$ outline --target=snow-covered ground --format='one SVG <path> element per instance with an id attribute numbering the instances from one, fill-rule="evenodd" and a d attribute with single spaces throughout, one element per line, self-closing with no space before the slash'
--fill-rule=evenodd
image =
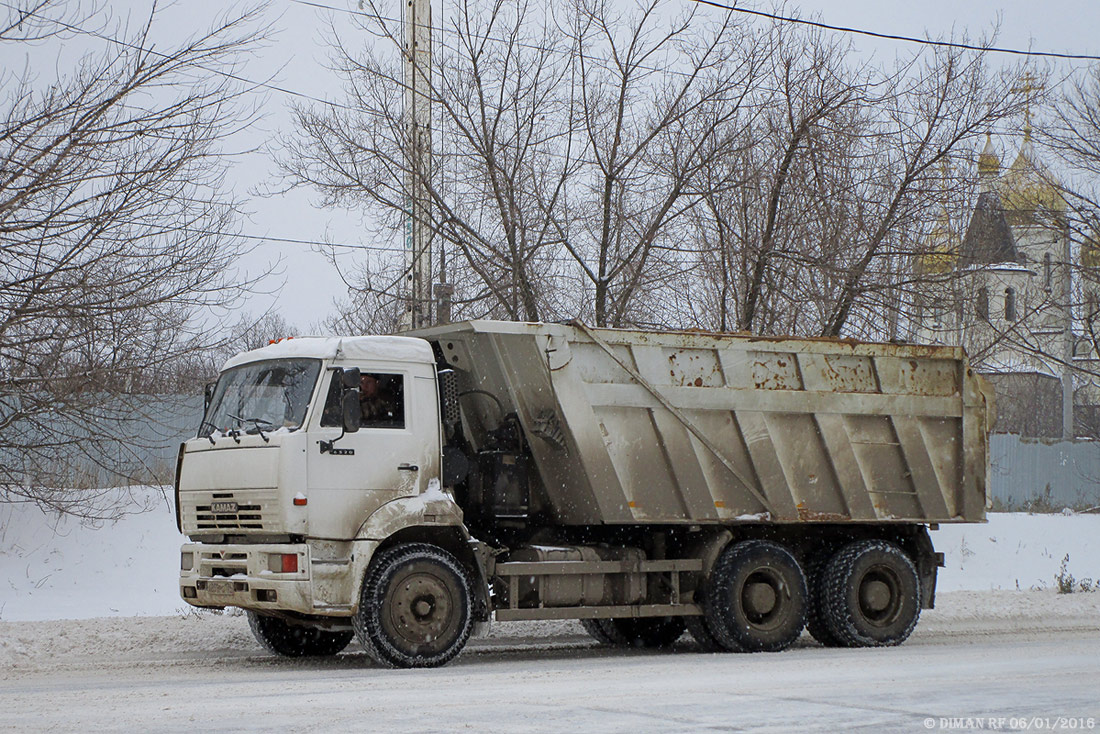
<path id="1" fill-rule="evenodd" d="M 176 529 L 173 511 L 159 489 L 147 489 L 145 498 L 151 510 L 110 523 L 90 527 L 74 520 L 48 516 L 32 505 L 0 505 L 0 621 L 94 618 L 108 616 L 153 616 L 186 613 L 189 608 L 178 596 L 178 552 L 182 539 Z M 1100 579 L 1100 515 L 1036 515 L 1009 513 L 990 515 L 988 524 L 943 526 L 932 535 L 936 548 L 946 554 L 947 567 L 940 571 L 939 591 L 1052 588 L 1064 556 L 1069 555 L 1068 572 L 1078 579 Z"/>
<path id="2" fill-rule="evenodd" d="M 947 558 L 935 609 L 924 613 L 912 639 L 897 649 L 825 649 L 805 635 L 790 651 L 776 655 L 699 654 L 687 635 L 670 652 L 602 648 L 574 622 L 498 623 L 450 665 L 435 671 L 380 671 L 353 642 L 342 656 L 321 660 L 289 660 L 269 655 L 253 640 L 243 614 L 191 611 L 176 595 L 179 536 L 171 510 L 157 490 L 148 491 L 153 510 L 98 528 L 46 517 L 33 507 L 0 506 L 0 732 L 275 731 L 511 732 L 850 731 L 1096 730 L 1100 723 L 1100 593 L 1056 594 L 1053 580 L 1066 554 L 1074 577 L 1100 577 L 1100 516 L 992 515 L 986 525 L 942 527 L 932 538 Z"/>
<path id="3" fill-rule="evenodd" d="M 489 637 L 473 640 L 465 652 L 444 669 L 403 671 L 379 669 L 354 645 L 334 659 L 291 660 L 266 654 L 252 639 L 243 616 L 224 614 L 0 623 L 0 732 L 336 732 L 624 732 L 854 732 L 975 731 L 978 718 L 1003 730 L 1069 730 L 1093 731 L 1100 723 L 1100 593 L 1060 595 L 1054 591 L 947 591 L 904 646 L 887 649 L 825 649 L 805 636 L 788 651 L 773 655 L 699 654 L 686 636 L 670 652 L 600 647 L 571 622 L 498 624 Z"/>
<path id="4" fill-rule="evenodd" d="M 46 514 L 32 504 L 0 504 L 0 620 L 39 620 L 144 615 L 171 615 L 187 605 L 178 597 L 179 549 L 182 539 L 175 526 L 174 512 L 169 500 L 158 487 L 135 491 L 137 503 L 152 508 L 145 512 L 127 515 L 115 522 L 84 524 L 75 519 Z"/>
<path id="5" fill-rule="evenodd" d="M 986 524 L 943 525 L 931 535 L 936 549 L 946 554 L 946 567 L 940 570 L 937 588 L 942 591 L 1002 589 L 1043 589 L 1052 587 L 1064 559 L 1068 554 L 1067 573 L 1078 579 L 1100 580 L 1100 514 L 1049 515 L 1020 513 L 990 513 Z"/>

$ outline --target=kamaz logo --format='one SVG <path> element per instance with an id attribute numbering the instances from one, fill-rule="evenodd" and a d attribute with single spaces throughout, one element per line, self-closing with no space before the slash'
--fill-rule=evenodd
<path id="1" fill-rule="evenodd" d="M 220 502 L 212 502 L 211 507 L 211 511 L 215 513 L 236 513 L 239 508 L 238 502 L 228 501 L 222 501 Z"/>

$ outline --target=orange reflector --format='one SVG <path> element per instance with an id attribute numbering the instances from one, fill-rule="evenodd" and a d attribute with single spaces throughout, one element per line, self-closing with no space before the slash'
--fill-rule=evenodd
<path id="1" fill-rule="evenodd" d="M 298 558 L 297 554 L 282 554 L 282 573 L 296 573 L 298 570 Z"/>
<path id="2" fill-rule="evenodd" d="M 296 497 L 292 499 L 295 506 L 306 506 L 308 501 L 307 497 Z"/>

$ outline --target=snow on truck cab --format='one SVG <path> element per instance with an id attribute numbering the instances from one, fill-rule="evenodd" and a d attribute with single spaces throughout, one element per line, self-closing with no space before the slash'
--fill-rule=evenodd
<path id="1" fill-rule="evenodd" d="M 268 650 L 287 656 L 336 654 L 355 636 L 372 659 L 392 667 L 443 665 L 460 652 L 477 623 L 498 620 L 578 619 L 596 640 L 609 645 L 669 646 L 687 630 L 708 651 L 776 651 L 788 647 L 805 628 L 825 645 L 872 646 L 900 644 L 934 600 L 937 567 L 943 564 L 928 536 L 937 523 L 983 521 L 986 507 L 990 390 L 959 348 L 591 328 L 585 326 L 474 321 L 424 329 L 401 336 L 289 339 L 236 356 L 226 364 L 212 393 L 198 435 L 181 445 L 176 480 L 177 521 L 189 541 L 181 549 L 180 595 L 193 606 L 247 609 L 251 630 Z"/>

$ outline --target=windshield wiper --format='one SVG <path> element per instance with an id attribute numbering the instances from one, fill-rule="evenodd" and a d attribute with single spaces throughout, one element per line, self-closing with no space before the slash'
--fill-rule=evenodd
<path id="1" fill-rule="evenodd" d="M 257 432 L 266 443 L 269 443 L 269 438 L 265 435 L 261 426 L 261 423 L 266 424 L 273 428 L 275 424 L 263 418 L 255 417 L 244 418 L 233 414 L 228 414 L 230 418 L 234 419 L 241 423 L 250 422 L 255 425 Z"/>

